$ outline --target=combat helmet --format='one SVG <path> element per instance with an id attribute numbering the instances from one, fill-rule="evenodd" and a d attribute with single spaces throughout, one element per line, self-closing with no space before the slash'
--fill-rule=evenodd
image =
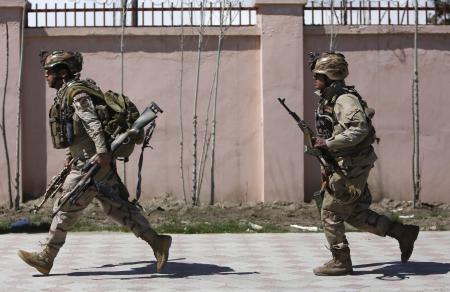
<path id="1" fill-rule="evenodd" d="M 71 74 L 75 74 L 79 73 L 82 69 L 83 59 L 81 53 L 61 50 L 57 50 L 50 53 L 48 52 L 41 52 L 41 63 L 44 69 L 48 70 L 53 68 L 58 65 L 64 65 L 67 67 Z"/>
<path id="2" fill-rule="evenodd" d="M 312 72 L 316 74 L 323 74 L 327 76 L 331 80 L 335 81 L 339 80 L 343 80 L 347 77 L 349 73 L 348 68 L 348 64 L 345 59 L 344 55 L 340 53 L 323 53 L 317 57 L 314 63 L 314 68 L 313 66 Z"/>

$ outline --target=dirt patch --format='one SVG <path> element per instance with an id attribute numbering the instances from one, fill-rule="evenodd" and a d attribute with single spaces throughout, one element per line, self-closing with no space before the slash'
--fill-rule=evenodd
<path id="1" fill-rule="evenodd" d="M 321 230 L 318 209 L 313 203 L 285 202 L 259 203 L 244 203 L 240 204 L 226 203 L 219 203 L 215 205 L 195 206 L 186 205 L 183 201 L 178 200 L 167 194 L 158 197 L 148 201 L 142 202 L 144 213 L 148 218 L 151 224 L 160 231 L 176 233 L 227 232 L 297 232 Z M 411 202 L 403 202 L 385 199 L 372 205 L 372 209 L 393 219 L 409 224 L 415 224 L 420 226 L 421 230 L 450 230 L 450 204 L 435 204 L 423 203 L 414 209 Z M 21 231 L 24 227 L 26 232 L 33 230 L 32 226 L 40 226 L 39 231 L 43 231 L 51 221 L 51 202 L 47 203 L 37 214 L 33 214 L 29 211 L 35 202 L 31 202 L 22 206 L 20 210 L 10 210 L 4 206 L 0 206 L 0 232 L 8 232 Z M 84 215 L 78 224 L 76 230 L 122 230 L 111 220 L 105 216 L 98 202 L 94 201 L 85 211 Z M 10 228 L 15 223 L 16 228 Z M 351 226 L 347 227 L 352 230 Z"/>

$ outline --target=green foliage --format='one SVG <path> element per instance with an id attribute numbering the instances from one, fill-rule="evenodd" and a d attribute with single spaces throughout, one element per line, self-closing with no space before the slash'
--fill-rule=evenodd
<path id="1" fill-rule="evenodd" d="M 156 227 L 156 230 L 160 233 L 174 233 L 189 234 L 212 233 L 275 233 L 288 232 L 288 229 L 272 224 L 262 224 L 262 230 L 254 230 L 250 228 L 244 223 L 238 220 L 223 220 L 223 221 L 192 223 L 168 222 L 164 223 Z"/>
<path id="2" fill-rule="evenodd" d="M 113 225 L 109 224 L 102 224 L 95 222 L 87 220 L 79 220 L 73 227 L 71 230 L 72 231 L 82 232 L 101 231 L 123 232 L 130 232 L 127 228 L 120 226 L 116 224 Z"/>
<path id="3" fill-rule="evenodd" d="M 174 221 L 165 222 L 164 224 L 154 226 L 158 233 L 183 234 L 221 233 L 278 233 L 289 232 L 288 228 L 278 226 L 278 225 L 268 223 L 259 225 L 263 228 L 260 230 L 254 230 L 250 228 L 247 223 L 237 220 L 220 220 L 222 221 L 206 222 L 198 222 L 190 223 Z M 37 215 L 30 215 L 30 225 L 15 229 L 11 229 L 12 220 L 7 218 L 0 218 L 0 234 L 15 232 L 27 232 L 31 233 L 38 232 L 47 232 L 50 226 L 50 217 L 37 214 Z M 112 224 L 84 219 L 80 219 L 73 227 L 70 231 L 82 232 L 101 231 L 124 232 L 130 232 L 127 228 L 120 226 L 116 224 Z"/>
<path id="4" fill-rule="evenodd" d="M 0 219 L 0 234 L 4 234 L 9 232 L 10 227 L 8 226 L 10 226 L 10 222 L 5 221 L 7 220 L 2 219 L 1 221 Z"/>
<path id="5" fill-rule="evenodd" d="M 165 233 L 179 233 L 188 234 L 211 233 L 242 233 L 246 232 L 247 227 L 239 224 L 239 221 L 235 220 L 224 220 L 226 221 L 211 222 L 189 223 L 185 224 L 178 222 L 171 222 L 165 223 L 160 225 L 156 228 L 158 232 Z"/>
<path id="6" fill-rule="evenodd" d="M 387 217 L 393 221 L 396 222 L 402 223 L 402 221 L 399 216 L 401 215 L 398 213 L 389 213 L 385 215 L 387 216 Z"/>

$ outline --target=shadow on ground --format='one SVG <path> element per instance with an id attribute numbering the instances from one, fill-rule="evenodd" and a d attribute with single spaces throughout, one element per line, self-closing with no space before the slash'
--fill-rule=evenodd
<path id="1" fill-rule="evenodd" d="M 450 263 L 426 262 L 419 262 L 411 261 L 406 264 L 402 264 L 401 262 L 384 262 L 367 264 L 361 265 L 356 265 L 352 267 L 355 269 L 360 269 L 373 267 L 382 266 L 373 270 L 363 271 L 354 271 L 353 275 L 366 275 L 370 274 L 381 275 L 376 277 L 377 279 L 384 280 L 393 280 L 391 281 L 408 279 L 411 276 L 423 276 L 432 275 L 445 274 L 449 273 L 450 269 Z"/>
<path id="2" fill-rule="evenodd" d="M 0 228 L 0 234 L 17 233 L 44 233 L 48 232 L 50 227 L 50 223 L 46 222 L 41 222 L 37 224 L 34 223 L 15 227 L 6 226 L 8 227 Z"/>
<path id="3" fill-rule="evenodd" d="M 97 267 L 84 268 L 77 271 L 64 274 L 51 274 L 48 276 L 75 276 L 79 277 L 88 276 L 118 276 L 113 278 L 109 277 L 102 279 L 94 279 L 97 280 L 108 280 L 113 279 L 128 280 L 148 278 L 182 278 L 194 276 L 225 275 L 239 275 L 260 274 L 257 272 L 235 272 L 232 268 L 213 264 L 195 263 L 191 263 L 179 262 L 186 259 L 178 259 L 170 260 L 162 273 L 156 273 L 156 261 L 150 261 L 128 262 L 116 264 L 110 264 Z M 115 270 L 111 271 L 106 269 L 111 268 L 121 267 L 124 266 L 130 266 L 124 270 Z M 34 277 L 40 277 L 43 275 L 34 275 Z"/>

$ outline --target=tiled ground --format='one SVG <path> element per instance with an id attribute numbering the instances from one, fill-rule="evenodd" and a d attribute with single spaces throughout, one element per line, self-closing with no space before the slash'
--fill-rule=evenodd
<path id="1" fill-rule="evenodd" d="M 65 246 L 57 258 L 51 276 L 40 276 L 38 272 L 21 261 L 16 254 L 17 249 L 34 250 L 39 248 L 38 242 L 44 240 L 46 234 L 16 234 L 0 235 L 0 291 L 146 291 L 344 291 L 450 291 L 450 232 L 420 232 L 410 264 L 402 265 L 399 261 L 400 256 L 396 241 L 390 238 L 383 238 L 365 233 L 349 233 L 355 275 L 342 277 L 315 277 L 311 268 L 328 260 L 329 254 L 324 245 L 324 235 L 319 233 L 263 234 L 174 235 L 170 260 L 163 274 L 156 274 L 154 258 L 147 244 L 128 233 L 70 233 Z"/>

